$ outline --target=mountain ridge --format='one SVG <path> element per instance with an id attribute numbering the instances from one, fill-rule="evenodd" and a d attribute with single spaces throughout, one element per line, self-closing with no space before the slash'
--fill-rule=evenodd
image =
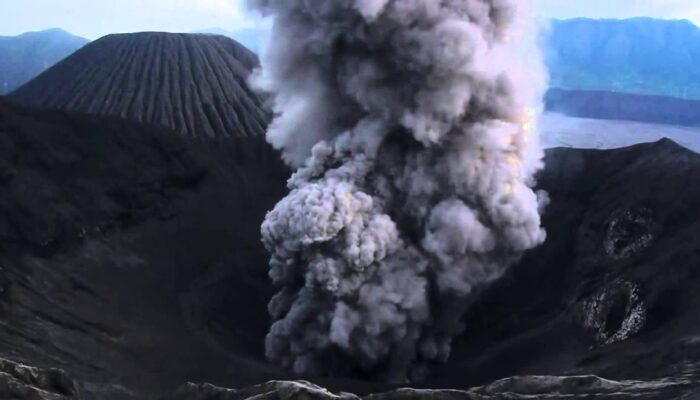
<path id="1" fill-rule="evenodd" d="M 605 120 L 620 120 L 689 127 L 695 127 L 700 126 L 700 100 L 688 99 L 657 95 L 645 95 L 605 91 L 583 90 L 567 90 L 554 88 L 547 91 L 544 100 L 546 111 L 559 113 L 569 116 Z"/>
<path id="2" fill-rule="evenodd" d="M 89 40 L 73 35 L 59 28 L 52 28 L 42 31 L 28 32 L 15 36 L 0 36 L 0 95 L 9 93 L 32 79 L 89 42 Z"/>
<path id="3" fill-rule="evenodd" d="M 692 99 L 700 98 L 700 74 L 695 67 L 700 60 L 700 28 L 687 20 L 666 20 L 640 17 L 627 19 L 593 19 L 583 18 L 551 21 L 548 31 L 543 33 L 542 42 L 546 63 L 550 71 L 550 85 L 555 88 L 585 90 L 594 90 L 668 96 Z"/>

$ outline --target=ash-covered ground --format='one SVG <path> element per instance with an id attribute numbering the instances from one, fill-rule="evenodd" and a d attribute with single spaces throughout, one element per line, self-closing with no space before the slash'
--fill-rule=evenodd
<path id="1" fill-rule="evenodd" d="M 210 382 L 220 387 L 237 388 L 276 379 L 306 378 L 330 389 L 360 394 L 384 392 L 394 387 L 366 377 L 296 376 L 265 360 L 263 339 L 269 327 L 267 304 L 274 291 L 267 276 L 267 256 L 257 233 L 266 211 L 284 195 L 287 171 L 261 142 L 240 143 L 253 155 L 247 162 L 233 161 L 222 146 L 187 141 L 172 132 L 126 122 L 73 114 L 27 110 L 3 102 L 0 111 L 0 148 L 3 189 L 0 199 L 2 277 L 0 352 L 4 358 L 39 368 L 60 368 L 63 372 L 34 371 L 5 362 L 0 394 L 17 398 L 75 398 L 134 399 L 162 397 L 188 382 Z M 699 244 L 697 238 L 700 156 L 669 140 L 614 150 L 549 149 L 546 169 L 538 175 L 538 188 L 548 190 L 551 201 L 542 216 L 549 240 L 526 256 L 477 300 L 464 317 L 465 333 L 456 338 L 454 352 L 446 364 L 434 368 L 424 380 L 403 383 L 417 388 L 466 389 L 518 374 L 551 375 L 547 378 L 510 379 L 478 390 L 498 398 L 500 392 L 589 395 L 593 398 L 676 398 L 697 388 L 700 326 L 697 321 Z M 224 398 L 219 389 L 191 386 L 181 398 Z M 233 398 L 246 398 L 260 388 L 239 392 Z M 587 376 L 592 374 L 601 378 L 562 379 L 555 376 Z M 273 385 L 265 391 L 271 393 L 287 390 Z M 410 391 L 386 395 L 403 399 Z"/>

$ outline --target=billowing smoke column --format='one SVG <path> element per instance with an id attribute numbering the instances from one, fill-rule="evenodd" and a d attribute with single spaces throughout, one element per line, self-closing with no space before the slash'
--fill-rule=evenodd
<path id="1" fill-rule="evenodd" d="M 529 24 L 527 0 L 250 0 L 250 4 L 273 19 L 272 39 L 254 83 L 270 95 L 276 115 L 267 136 L 289 164 L 298 168 L 289 181 L 290 193 L 267 216 L 262 226 L 263 242 L 271 254 L 270 275 L 279 290 L 268 306 L 274 322 L 266 339 L 267 357 L 302 374 L 361 372 L 394 380 L 421 376 L 431 364 L 447 360 L 452 338 L 463 329 L 459 320 L 478 290 L 502 275 L 522 254 L 545 240 L 539 214 L 545 198 L 532 191 L 532 176 L 541 166 L 541 153 L 534 125 L 545 79 Z"/>

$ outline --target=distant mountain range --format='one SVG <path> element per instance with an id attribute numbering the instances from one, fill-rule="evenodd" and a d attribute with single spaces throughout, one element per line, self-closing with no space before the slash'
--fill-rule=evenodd
<path id="1" fill-rule="evenodd" d="M 591 90 L 656 95 L 693 99 L 700 99 L 700 71 L 697 67 L 700 62 L 700 28 L 686 20 L 666 20 L 647 18 L 633 18 L 623 20 L 601 19 L 585 19 L 553 20 L 543 36 L 542 44 L 547 65 L 551 75 L 550 86 L 558 89 Z M 233 38 L 258 54 L 263 40 L 261 31 L 257 29 L 226 30 L 219 28 L 211 28 L 194 33 L 216 34 Z"/>
<path id="2" fill-rule="evenodd" d="M 551 75 L 550 86 L 564 89 L 593 90 L 669 96 L 690 99 L 700 99 L 700 28 L 686 20 L 662 20 L 647 18 L 635 18 L 626 20 L 604 20 L 580 19 L 553 21 L 544 41 L 545 57 Z"/>
<path id="3" fill-rule="evenodd" d="M 656 110 L 654 105 L 659 98 L 645 99 L 644 95 L 690 100 L 700 99 L 700 50 L 700 28 L 686 20 L 663 20 L 647 18 L 635 18 L 624 20 L 588 19 L 554 20 L 542 36 L 542 45 L 550 75 L 550 86 L 555 92 L 547 97 L 548 109 L 582 117 L 614 119 L 629 119 L 647 122 L 666 123 L 676 121 L 683 125 L 696 125 L 695 104 L 683 105 L 684 115 L 676 115 L 672 100 L 664 101 L 664 108 Z M 8 94 L 89 42 L 59 29 L 46 30 L 13 37 L 0 37 L 0 94 Z M 253 28 L 226 30 L 218 27 L 193 32 L 198 34 L 232 38 L 255 53 L 260 53 L 263 40 L 262 30 Z M 58 80 L 52 83 L 44 77 L 41 85 L 33 85 L 35 92 L 32 100 L 22 102 L 37 104 L 40 96 L 48 96 L 51 90 L 42 95 L 41 90 L 53 85 L 56 90 L 65 89 L 66 79 L 54 73 L 50 78 Z M 79 64 L 73 63 L 73 70 L 62 70 L 75 80 Z M 605 93 L 635 94 L 636 97 L 610 97 Z M 19 96 L 27 100 L 25 88 Z M 43 98 L 40 105 L 48 105 L 47 99 Z M 602 104 L 596 104 L 599 98 L 606 98 Z"/>
<path id="4" fill-rule="evenodd" d="M 643 95 L 605 91 L 564 90 L 554 88 L 549 90 L 545 97 L 545 108 L 550 111 L 576 117 L 593 119 L 622 120 L 691 127 L 700 127 L 700 100 L 684 99 L 669 96 Z"/>
<path id="5" fill-rule="evenodd" d="M 634 18 L 622 20 L 602 19 L 585 19 L 553 20 L 543 36 L 542 45 L 550 75 L 550 87 L 563 89 L 605 91 L 666 96 L 689 99 L 700 99 L 700 69 L 696 68 L 700 61 L 700 28 L 686 20 L 665 20 L 649 18 Z M 219 27 L 195 32 L 228 36 L 238 41 L 256 53 L 261 52 L 262 32 L 256 29 L 226 30 Z"/>
<path id="6" fill-rule="evenodd" d="M 24 33 L 18 36 L 0 36 L 0 94 L 7 94 L 30 80 L 89 42 L 88 40 L 71 34 L 60 29 L 51 29 L 46 31 Z"/>

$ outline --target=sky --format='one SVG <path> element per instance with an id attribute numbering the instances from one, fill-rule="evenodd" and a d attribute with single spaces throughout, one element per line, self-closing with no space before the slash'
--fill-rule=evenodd
<path id="1" fill-rule="evenodd" d="M 543 16 L 551 18 L 568 18 L 579 17 L 602 18 L 626 18 L 642 16 L 669 19 L 688 19 L 700 26 L 700 1 L 696 0 L 535 0 L 537 10 Z"/>
<path id="2" fill-rule="evenodd" d="M 0 35 L 15 35 L 28 31 L 34 31 L 57 27 L 92 40 L 110 33 L 150 31 L 189 32 L 216 27 L 231 30 L 254 28 L 261 23 L 260 17 L 246 11 L 243 0 L 0 0 Z M 539 15 L 543 18 L 564 18 L 581 17 L 604 18 L 625 18 L 637 16 L 648 16 L 661 18 L 688 19 L 700 25 L 700 0 L 534 0 Z"/>

